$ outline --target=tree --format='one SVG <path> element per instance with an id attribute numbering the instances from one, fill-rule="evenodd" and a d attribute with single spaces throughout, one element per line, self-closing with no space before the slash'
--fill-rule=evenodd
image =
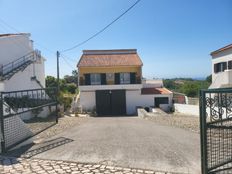
<path id="1" fill-rule="evenodd" d="M 192 82 L 185 82 L 181 88 L 181 92 L 185 94 L 189 97 L 196 97 L 198 95 L 199 87 L 196 83 Z"/>
<path id="2" fill-rule="evenodd" d="M 73 70 L 72 73 L 71 77 L 70 75 L 65 75 L 64 77 L 64 81 L 65 79 L 66 83 L 73 83 L 77 85 L 78 85 L 78 74 L 76 70 Z"/>
<path id="3" fill-rule="evenodd" d="M 76 93 L 77 87 L 74 83 L 69 83 L 71 84 L 66 84 L 66 88 L 69 93 L 74 94 Z"/>
<path id="4" fill-rule="evenodd" d="M 206 81 L 211 84 L 212 82 L 212 74 L 206 77 Z"/>
<path id="5" fill-rule="evenodd" d="M 68 93 L 75 94 L 77 89 L 77 87 L 75 83 L 68 83 L 67 80 L 64 79 L 60 79 L 59 82 L 60 87 L 60 91 L 64 93 Z M 46 79 L 46 87 L 57 87 L 57 79 L 55 77 L 51 76 L 47 76 Z"/>
<path id="6" fill-rule="evenodd" d="M 46 82 L 46 87 L 57 87 L 57 81 L 55 77 L 51 76 L 47 76 L 45 80 Z"/>

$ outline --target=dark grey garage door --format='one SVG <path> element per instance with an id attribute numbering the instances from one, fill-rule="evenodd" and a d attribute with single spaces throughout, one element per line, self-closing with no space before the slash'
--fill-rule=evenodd
<path id="1" fill-rule="evenodd" d="M 125 115 L 126 113 L 126 103 L 125 90 L 97 90 L 96 93 L 96 110 L 98 115 Z"/>

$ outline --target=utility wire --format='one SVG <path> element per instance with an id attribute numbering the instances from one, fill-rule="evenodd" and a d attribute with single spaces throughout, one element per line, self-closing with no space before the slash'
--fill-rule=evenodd
<path id="1" fill-rule="evenodd" d="M 60 56 L 70 68 L 75 69 L 76 69 L 74 66 L 67 61 L 68 59 L 68 58 L 61 54 L 60 55 Z"/>
<path id="2" fill-rule="evenodd" d="M 2 25 L 6 25 L 5 26 L 19 34 L 22 33 L 14 27 L 10 25 L 5 21 L 1 18 L 0 19 L 0 23 L 1 21 Z M 53 54 L 56 54 L 54 50 L 53 52 L 52 50 L 47 48 L 44 46 L 40 44 L 36 41 L 34 41 L 36 44 L 42 47 L 48 51 L 49 52 Z"/>
<path id="3" fill-rule="evenodd" d="M 7 32 L 6 28 L 7 26 L 9 30 L 10 29 L 17 33 L 18 34 L 22 33 L 14 27 L 5 22 L 4 20 L 0 18 L 0 26 L 3 25 L 1 26 L 5 28 L 4 31 Z M 65 55 L 64 57 L 63 53 L 61 56 L 63 60 L 64 60 L 67 65 L 73 69 L 75 69 L 74 66 L 73 66 L 67 61 L 68 59 L 74 61 L 74 60 L 70 58 Z M 42 47 L 48 51 L 49 52 L 55 55 L 56 55 L 55 51 L 53 51 L 50 49 L 37 42 L 34 43 Z M 20 42 L 22 43 L 17 42 L 13 40 L 12 39 L 12 43 L 13 43 L 22 48 L 23 45 L 26 49 L 28 47 L 25 47 L 24 43 Z"/>
<path id="4" fill-rule="evenodd" d="M 123 16 L 128 12 L 142 0 L 138 0 L 124 12 L 120 15 L 107 25 L 99 31 L 87 39 L 75 45 L 74 46 L 67 49 L 60 51 L 62 52 L 66 52 L 74 49 L 84 44 L 90 40 L 94 38 L 98 35 L 103 32 L 109 27 Z"/>

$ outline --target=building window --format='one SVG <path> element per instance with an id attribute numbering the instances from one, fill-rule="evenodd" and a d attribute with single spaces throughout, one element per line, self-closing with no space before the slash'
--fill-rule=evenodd
<path id="1" fill-rule="evenodd" d="M 227 62 L 219 62 L 221 63 L 214 64 L 214 71 L 215 73 L 222 72 L 227 69 Z"/>
<path id="2" fill-rule="evenodd" d="M 228 61 L 228 69 L 232 69 L 232 61 Z"/>
<path id="3" fill-rule="evenodd" d="M 90 74 L 91 85 L 101 85 L 101 78 L 100 74 Z"/>
<path id="4" fill-rule="evenodd" d="M 120 73 L 120 84 L 130 84 L 130 73 Z"/>

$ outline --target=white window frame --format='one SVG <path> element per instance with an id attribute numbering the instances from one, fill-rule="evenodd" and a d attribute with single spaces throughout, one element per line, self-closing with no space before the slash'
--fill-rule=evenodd
<path id="1" fill-rule="evenodd" d="M 101 85 L 101 75 L 98 73 L 93 73 L 95 74 L 90 74 L 90 84 L 93 85 Z"/>
<path id="2" fill-rule="evenodd" d="M 120 73 L 120 84 L 130 84 L 130 73 Z"/>

